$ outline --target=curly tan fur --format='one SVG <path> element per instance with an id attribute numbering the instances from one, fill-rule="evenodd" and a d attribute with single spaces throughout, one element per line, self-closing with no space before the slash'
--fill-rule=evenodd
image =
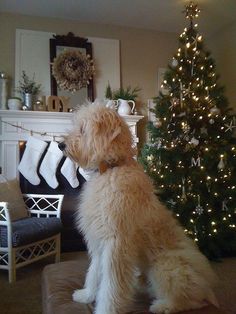
<path id="1" fill-rule="evenodd" d="M 155 195 L 152 183 L 133 157 L 135 152 L 132 146 L 132 136 L 126 123 L 114 110 L 98 105 L 90 105 L 79 109 L 75 116 L 75 126 L 73 130 L 65 139 L 65 153 L 85 168 L 92 168 L 96 169 L 105 164 L 103 171 L 97 172 L 93 175 L 92 179 L 85 184 L 81 199 L 78 206 L 78 227 L 82 232 L 86 241 L 91 259 L 91 263 L 87 275 L 84 289 L 74 291 L 73 300 L 86 303 L 96 301 L 95 314 L 109 314 L 124 313 L 131 301 L 137 284 L 137 270 L 145 276 L 153 299 L 150 309 L 151 313 L 174 313 L 180 311 L 202 307 L 208 303 L 217 304 L 212 288 L 216 280 L 207 260 L 198 250 L 193 242 L 185 234 L 172 215 L 159 201 Z"/>

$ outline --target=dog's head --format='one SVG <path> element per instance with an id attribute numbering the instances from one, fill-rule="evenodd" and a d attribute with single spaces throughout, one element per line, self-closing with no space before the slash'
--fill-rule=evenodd
<path id="1" fill-rule="evenodd" d="M 132 136 L 128 126 L 126 123 L 114 110 L 98 104 L 88 104 L 90 105 L 83 106 L 75 112 L 74 119 L 74 129 L 65 137 L 64 142 L 59 144 L 59 148 L 64 151 L 65 155 L 68 156 L 79 164 L 82 168 L 98 168 L 101 163 L 105 162 L 109 164 L 118 164 L 126 161 L 133 157 L 136 151 L 132 147 Z"/>

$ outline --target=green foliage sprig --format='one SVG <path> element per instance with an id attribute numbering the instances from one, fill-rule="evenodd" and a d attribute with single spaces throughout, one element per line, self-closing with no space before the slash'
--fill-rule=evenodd
<path id="1" fill-rule="evenodd" d="M 35 81 L 34 76 L 35 76 L 34 74 L 32 79 L 27 75 L 25 71 L 22 71 L 22 76 L 20 82 L 19 80 L 19 85 L 17 89 L 16 89 L 19 93 L 23 94 L 27 93 L 35 95 L 39 93 L 41 89 L 41 84 L 37 84 Z"/>
<path id="2" fill-rule="evenodd" d="M 130 100 L 136 101 L 135 100 L 138 96 L 139 91 L 142 90 L 138 87 L 136 87 L 132 89 L 131 86 L 126 87 L 128 88 L 124 88 L 122 87 L 118 89 L 113 92 L 113 99 L 115 100 L 119 99 Z"/>

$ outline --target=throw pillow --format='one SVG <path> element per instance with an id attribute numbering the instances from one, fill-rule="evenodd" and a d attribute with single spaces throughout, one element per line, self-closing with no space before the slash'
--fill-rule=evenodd
<path id="1" fill-rule="evenodd" d="M 0 184 L 0 201 L 7 202 L 8 202 L 8 205 L 11 221 L 15 221 L 24 218 L 28 217 L 28 213 L 23 199 L 22 193 L 20 189 L 19 183 L 16 179 L 1 183 Z"/>

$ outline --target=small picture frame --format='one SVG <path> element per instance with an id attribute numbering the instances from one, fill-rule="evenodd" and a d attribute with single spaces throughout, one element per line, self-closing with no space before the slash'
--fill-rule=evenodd
<path id="1" fill-rule="evenodd" d="M 158 95 L 160 91 L 161 92 L 163 92 L 161 93 L 165 95 L 168 94 L 168 90 L 160 86 L 163 84 L 165 72 L 167 71 L 167 68 L 159 68 L 158 71 Z"/>

